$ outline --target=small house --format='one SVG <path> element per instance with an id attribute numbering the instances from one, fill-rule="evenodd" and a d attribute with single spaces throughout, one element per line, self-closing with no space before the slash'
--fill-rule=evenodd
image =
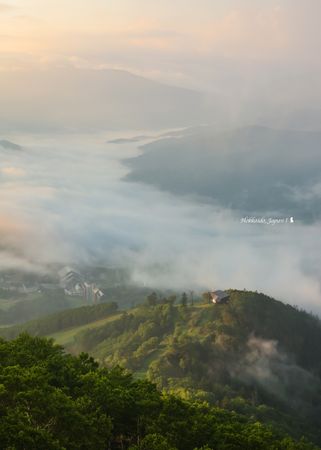
<path id="1" fill-rule="evenodd" d="M 226 292 L 221 290 L 217 290 L 209 293 L 210 299 L 213 304 L 223 304 L 228 302 L 229 298 L 229 293 Z"/>

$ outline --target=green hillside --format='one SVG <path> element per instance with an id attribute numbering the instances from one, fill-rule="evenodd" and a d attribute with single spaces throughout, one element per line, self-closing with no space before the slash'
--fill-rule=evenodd
<path id="1" fill-rule="evenodd" d="M 78 297 L 66 296 L 62 289 L 56 289 L 44 292 L 34 292 L 26 294 L 21 294 L 8 292 L 0 288 L 0 327 L 24 322 L 27 320 L 33 320 L 52 313 L 65 310 L 69 308 L 75 308 L 83 305 L 85 302 L 84 298 Z"/>
<path id="2" fill-rule="evenodd" d="M 146 377 L 160 388 L 186 399 L 202 401 L 255 419 L 298 438 L 305 436 L 317 443 L 321 444 L 321 345 L 321 324 L 318 318 L 261 294 L 252 292 L 231 290 L 228 303 L 215 305 L 203 302 L 184 306 L 180 299 L 174 304 L 174 296 L 147 302 L 133 309 L 121 312 L 107 308 L 105 312 L 99 311 L 101 305 L 69 311 L 70 319 L 64 321 L 43 319 L 18 327 L 12 327 L 1 332 L 11 338 L 23 329 L 35 335 L 51 335 L 71 353 L 87 352 L 103 366 L 110 368 L 119 365 L 133 372 L 136 379 Z M 73 312 L 83 319 L 72 323 Z"/>
<path id="3" fill-rule="evenodd" d="M 8 327 L 0 331 L 1 334 L 7 338 L 11 339 L 17 336 L 22 332 L 27 332 L 32 335 L 38 336 L 55 335 L 58 341 L 58 336 L 63 335 L 67 332 L 71 333 L 72 336 L 76 334 L 78 330 L 86 328 L 86 324 L 93 324 L 93 326 L 98 326 L 103 324 L 110 315 L 113 320 L 118 308 L 117 303 L 112 302 L 110 303 L 103 303 L 96 305 L 88 306 L 84 306 L 77 308 L 72 308 L 49 315 L 37 320 L 33 320 L 20 325 Z M 116 314 L 115 318 L 120 316 Z"/>
<path id="4" fill-rule="evenodd" d="M 75 296 L 65 295 L 64 290 L 59 288 L 48 290 L 43 292 L 21 293 L 4 289 L 0 287 L 0 328 L 12 325 L 40 319 L 44 316 L 69 309 L 74 309 L 83 306 L 88 306 L 87 300 L 80 296 Z M 149 288 L 141 287 L 129 285 L 121 279 L 122 273 L 120 271 L 104 269 L 103 275 L 94 270 L 88 275 L 92 277 L 96 276 L 100 284 L 105 295 L 103 301 L 110 302 L 117 302 L 120 308 L 129 308 L 142 301 L 143 298 L 153 291 Z M 117 278 L 119 278 L 119 283 L 115 286 Z M 89 278 L 95 281 L 95 278 Z"/>
<path id="5" fill-rule="evenodd" d="M 130 374 L 117 367 L 110 370 L 99 368 L 97 363 L 85 353 L 75 357 L 65 353 L 61 347 L 54 345 L 52 340 L 22 335 L 14 341 L 0 340 L 0 441 L 2 450 L 67 450 L 246 450 L 314 450 L 318 448 L 304 440 L 297 441 L 269 426 L 265 426 L 256 420 L 203 403 L 183 400 L 176 396 L 161 393 L 154 385 L 145 380 L 134 380 Z"/>

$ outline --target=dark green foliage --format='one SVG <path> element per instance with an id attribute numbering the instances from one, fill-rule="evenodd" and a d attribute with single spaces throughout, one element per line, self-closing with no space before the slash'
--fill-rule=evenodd
<path id="1" fill-rule="evenodd" d="M 150 306 L 156 306 L 158 298 L 157 300 L 157 294 L 154 292 L 153 292 L 147 296 L 147 304 Z"/>
<path id="2" fill-rule="evenodd" d="M 66 310 L 47 316 L 44 318 L 28 322 L 22 325 L 18 325 L 1 330 L 1 334 L 5 337 L 10 339 L 15 337 L 22 332 L 25 331 L 33 335 L 37 335 L 42 336 L 54 333 L 71 327 L 83 325 L 108 316 L 116 312 L 118 307 L 116 303 L 101 303 L 101 304 L 89 306 L 83 306 L 79 308 L 74 308 Z"/>
<path id="3" fill-rule="evenodd" d="M 116 286 L 105 286 L 102 280 L 101 288 L 105 294 L 105 298 L 112 302 L 117 302 L 120 308 L 127 308 L 132 307 L 142 302 L 144 298 L 152 293 L 151 289 L 146 287 L 142 287 L 123 283 Z"/>
<path id="4" fill-rule="evenodd" d="M 318 448 L 306 442 L 298 442 L 259 423 L 243 416 L 201 403 L 186 401 L 171 395 L 162 395 L 153 384 L 144 380 L 134 380 L 131 374 L 117 367 L 109 370 L 99 367 L 95 361 L 84 353 L 74 357 L 65 353 L 61 347 L 54 344 L 52 340 L 22 334 L 15 341 L 0 340 L 0 441 L 2 450 L 82 450 L 193 450 L 197 448 L 221 450 L 312 450 Z"/>
<path id="5" fill-rule="evenodd" d="M 187 295 L 184 291 L 181 297 L 181 305 L 184 307 L 188 306 L 187 305 Z"/>
<path id="6" fill-rule="evenodd" d="M 15 341 L 8 342 L 0 341 L 1 364 L 0 369 L 1 402 L 0 413 L 0 436 L 1 448 L 6 449 L 89 449 L 102 448 L 111 433 L 111 420 L 95 405 L 86 392 L 82 388 L 83 383 L 82 378 L 97 367 L 93 360 L 82 354 L 78 359 L 65 355 L 60 347 L 54 346 L 52 342 L 44 339 L 32 338 L 27 335 L 22 335 Z"/>
<path id="7" fill-rule="evenodd" d="M 170 445 L 167 439 L 165 438 L 161 435 L 154 433 L 156 434 L 149 434 L 144 437 L 139 444 L 134 446 L 130 447 L 130 450 L 176 450 L 176 446 L 175 448 L 171 446 Z"/>
<path id="8" fill-rule="evenodd" d="M 177 393 L 186 398 L 202 399 L 222 407 L 255 417 L 260 421 L 273 424 L 297 437 L 304 435 L 321 443 L 321 385 L 320 381 L 321 365 L 321 325 L 317 318 L 261 294 L 243 291 L 230 291 L 230 301 L 223 305 L 198 305 L 186 308 L 176 307 L 166 299 L 128 311 L 118 318 L 102 326 L 89 329 L 75 335 L 70 351 L 87 351 L 108 367 L 119 364 L 137 373 L 138 377 L 146 375 L 161 388 Z"/>
<path id="9" fill-rule="evenodd" d="M 66 326 L 89 323 L 100 314 L 112 315 L 102 325 L 98 322 L 79 331 L 75 331 L 68 343 L 67 350 L 74 353 L 88 352 L 104 366 L 110 368 L 119 365 L 134 372 L 136 379 L 146 376 L 160 388 L 188 400 L 206 401 L 215 406 L 253 418 L 259 423 L 268 424 L 299 439 L 302 435 L 317 443 L 321 443 L 321 349 L 319 343 L 321 339 L 321 327 L 319 319 L 307 313 L 258 293 L 231 290 L 229 302 L 221 305 L 199 303 L 188 307 L 174 306 L 174 297 L 163 298 L 156 296 L 154 301 L 131 310 L 113 315 L 113 310 L 109 311 L 107 305 L 84 308 L 64 313 L 66 318 L 58 314 L 46 320 L 28 324 L 28 330 L 37 335 L 48 333 L 61 327 L 59 320 Z M 159 429 L 153 429 L 151 434 L 159 434 Z M 10 334 L 14 330 L 2 331 Z M 196 442 L 195 448 L 201 446 Z"/>

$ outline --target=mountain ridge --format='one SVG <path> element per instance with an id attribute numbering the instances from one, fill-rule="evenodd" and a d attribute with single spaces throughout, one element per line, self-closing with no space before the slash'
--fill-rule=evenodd
<path id="1" fill-rule="evenodd" d="M 187 126 L 196 125 L 205 120 L 216 110 L 217 106 L 211 106 L 205 94 L 188 89 L 164 84 L 124 71 L 111 69 L 98 70 L 80 69 L 69 67 L 39 71 L 26 71 L 10 73 L 0 72 L 0 82 L 3 87 L 0 97 L 0 101 L 8 106 L 0 116 L 3 129 L 30 130 L 88 130 L 161 129 L 179 126 Z M 33 105 L 32 112 L 28 111 L 31 101 Z M 28 85 L 28 90 L 23 89 L 24 85 Z M 20 84 L 23 76 L 24 83 Z"/>

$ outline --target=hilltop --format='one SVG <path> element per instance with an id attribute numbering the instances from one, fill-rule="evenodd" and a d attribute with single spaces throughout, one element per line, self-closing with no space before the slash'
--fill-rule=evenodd
<path id="1" fill-rule="evenodd" d="M 132 371 L 136 378 L 146 377 L 161 389 L 178 394 L 185 399 L 205 400 L 211 404 L 254 417 L 265 423 L 270 424 L 297 437 L 304 434 L 316 442 L 321 443 L 320 426 L 321 382 L 321 350 L 319 344 L 321 337 L 321 324 L 318 318 L 262 294 L 253 292 L 230 290 L 230 300 L 226 304 L 216 305 L 201 302 L 189 305 L 174 304 L 174 297 L 147 303 L 125 311 L 119 311 L 107 306 L 97 314 L 100 305 L 90 307 L 82 316 L 78 308 L 78 315 L 84 317 L 73 324 L 69 321 L 52 317 L 17 327 L 12 327 L 2 331 L 10 338 L 24 330 L 36 335 L 50 335 L 72 353 L 88 352 L 102 365 L 110 368 L 120 365 Z M 77 310 L 69 310 L 69 317 L 75 314 Z"/>

